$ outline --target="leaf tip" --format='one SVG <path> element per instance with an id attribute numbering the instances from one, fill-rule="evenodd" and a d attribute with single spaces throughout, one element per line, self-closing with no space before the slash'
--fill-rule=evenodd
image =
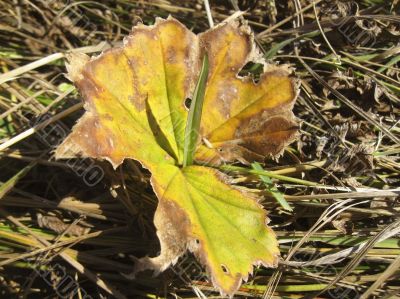
<path id="1" fill-rule="evenodd" d="M 79 81 L 83 79 L 82 71 L 87 62 L 91 59 L 90 58 L 89 56 L 83 53 L 73 52 L 66 54 L 67 61 L 66 66 L 68 74 L 68 78 L 73 82 L 75 82 Z"/>

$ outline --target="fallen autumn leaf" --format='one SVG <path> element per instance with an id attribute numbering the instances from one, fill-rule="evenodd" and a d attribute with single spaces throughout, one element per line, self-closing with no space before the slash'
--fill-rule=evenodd
<path id="1" fill-rule="evenodd" d="M 274 66 L 266 64 L 257 50 L 249 27 L 238 19 L 232 19 L 198 35 L 194 34 L 174 18 L 158 19 L 153 26 L 137 25 L 124 41 L 123 47 L 110 49 L 96 57 L 90 58 L 83 54 L 74 54 L 69 57 L 68 74 L 83 96 L 86 112 L 74 127 L 72 132 L 56 150 L 56 158 L 66 158 L 80 156 L 109 160 L 115 168 L 128 158 L 137 160 L 152 173 L 151 183 L 159 201 L 154 221 L 161 246 L 161 254 L 155 258 L 144 257 L 135 264 L 134 273 L 146 269 L 152 269 L 158 272 L 164 270 L 188 250 L 194 253 L 206 267 L 214 285 L 223 293 L 232 296 L 252 271 L 254 265 L 277 266 L 279 251 L 275 233 L 267 226 L 268 220 L 265 211 L 255 198 L 229 184 L 229 177 L 213 167 L 228 162 L 240 161 L 245 163 L 261 160 L 267 155 L 276 156 L 296 137 L 297 123 L 291 110 L 297 95 L 297 87 L 287 66 Z M 195 156 L 195 165 L 183 167 L 185 130 L 188 112 L 184 103 L 186 98 L 191 98 L 199 75 L 202 58 L 206 52 L 209 58 L 209 68 L 200 127 L 200 135 Z M 259 82 L 254 83 L 252 78 L 238 76 L 239 71 L 249 61 L 260 62 L 265 66 Z"/>

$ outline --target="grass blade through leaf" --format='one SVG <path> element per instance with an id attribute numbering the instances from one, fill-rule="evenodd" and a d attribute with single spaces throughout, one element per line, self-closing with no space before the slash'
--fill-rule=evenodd
<path id="1" fill-rule="evenodd" d="M 190 106 L 185 132 L 184 154 L 183 167 L 193 164 L 193 159 L 196 148 L 197 143 L 202 111 L 204 97 L 206 84 L 208 75 L 208 57 L 206 52 L 203 59 L 201 71 L 199 77 L 194 93 L 191 105 Z"/>

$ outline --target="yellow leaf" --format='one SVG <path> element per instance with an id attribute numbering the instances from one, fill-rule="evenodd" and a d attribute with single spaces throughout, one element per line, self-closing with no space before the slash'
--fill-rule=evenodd
<path id="1" fill-rule="evenodd" d="M 248 27 L 237 20 L 231 20 L 197 36 L 172 17 L 166 20 L 158 19 L 153 26 L 137 25 L 125 40 L 122 47 L 110 49 L 98 56 L 90 58 L 83 54 L 74 54 L 69 58 L 68 75 L 77 87 L 83 97 L 86 112 L 74 127 L 72 132 L 56 150 L 56 157 L 61 158 L 80 156 L 107 159 L 116 168 L 126 157 L 137 160 L 152 173 L 151 181 L 159 203 L 154 219 L 161 245 L 161 254 L 154 258 L 143 258 L 136 263 L 134 272 L 146 269 L 161 271 L 173 263 L 188 249 L 193 252 L 206 267 L 215 286 L 225 293 L 232 296 L 252 271 L 254 265 L 276 266 L 279 253 L 277 240 L 273 232 L 266 224 L 268 219 L 261 205 L 250 195 L 242 192 L 229 184 L 228 176 L 213 168 L 197 165 L 182 167 L 187 111 L 184 104 L 186 99 L 191 97 L 199 75 L 201 60 L 206 50 L 210 61 L 210 69 L 207 80 L 201 124 L 199 145 L 195 157 L 198 163 L 218 164 L 236 160 L 246 163 L 262 158 L 267 154 L 278 155 L 295 136 L 297 124 L 291 111 L 297 92 L 294 82 L 289 77 L 289 68 L 265 65 L 265 72 L 257 84 L 249 78 L 241 78 L 237 74 L 250 59 L 260 63 L 261 59 L 255 48 L 252 35 Z"/>
<path id="2" fill-rule="evenodd" d="M 151 27 L 140 25 L 134 28 L 133 32 L 124 42 L 124 47 L 109 50 L 97 57 L 90 59 L 82 54 L 71 56 L 69 67 L 69 74 L 84 98 L 87 112 L 75 127 L 73 132 L 56 152 L 57 157 L 69 157 L 78 154 L 91 157 L 107 159 L 116 167 L 126 158 L 137 159 L 147 167 L 152 163 L 159 163 L 165 159 L 168 163 L 172 161 L 168 155 L 181 163 L 183 159 L 183 139 L 187 113 L 183 100 L 190 97 L 197 74 L 198 64 L 198 44 L 196 36 L 174 19 L 164 20 L 159 19 L 156 25 Z"/>
<path id="3" fill-rule="evenodd" d="M 275 268 L 279 254 L 278 245 L 275 234 L 267 225 L 268 219 L 261 205 L 251 196 L 231 187 L 228 182 L 227 176 L 212 168 L 201 166 L 189 166 L 182 169 L 171 165 L 161 165 L 153 171 L 152 183 L 160 202 L 155 217 L 155 224 L 158 229 L 157 233 L 161 244 L 161 254 L 154 258 L 145 258 L 135 267 L 147 269 L 151 268 L 156 270 L 164 269 L 173 261 L 172 257 L 181 256 L 187 248 L 197 256 L 201 262 L 205 264 L 213 282 L 222 292 L 232 296 L 241 284 L 242 280 L 247 280 L 249 273 L 253 273 L 253 265 L 262 265 Z"/>
<path id="4" fill-rule="evenodd" d="M 297 88 L 294 80 L 289 77 L 290 72 L 287 66 L 278 67 L 266 64 L 257 50 L 252 34 L 247 26 L 240 24 L 238 19 L 219 26 L 200 35 L 200 41 L 209 55 L 209 78 L 204 101 L 201 131 L 205 145 L 198 150 L 197 159 L 213 164 L 237 160 L 244 161 L 261 160 L 267 155 L 277 156 L 281 153 L 285 146 L 294 140 L 298 126 L 292 111 L 297 93 Z M 241 77 L 237 74 L 246 63 L 252 61 L 264 64 L 264 72 L 256 84 L 250 77 Z"/>

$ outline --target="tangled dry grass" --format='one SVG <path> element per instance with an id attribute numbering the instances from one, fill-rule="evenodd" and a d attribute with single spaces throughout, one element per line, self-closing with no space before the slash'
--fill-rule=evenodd
<path id="1" fill-rule="evenodd" d="M 212 18 L 216 24 L 239 10 L 245 11 L 244 16 L 254 30 L 258 45 L 270 62 L 291 64 L 301 82 L 301 92 L 294 111 L 302 124 L 299 140 L 290 147 L 279 161 L 267 160 L 264 166 L 293 211 L 285 210 L 275 199 L 277 191 L 266 187 L 261 178 L 253 173 L 236 172 L 235 183 L 261 194 L 280 242 L 282 260 L 279 269 L 257 269 L 254 277 L 241 288 L 236 298 L 397 298 L 400 294 L 400 205 L 399 201 L 400 187 L 400 82 L 400 2 L 396 0 L 328 1 L 319 0 L 269 1 L 238 0 L 234 1 L 210 1 Z M 0 182 L 0 265 L 1 297 L 8 298 L 219 298 L 203 271 L 191 256 L 184 257 L 174 267 L 157 277 L 146 272 L 130 282 L 121 274 L 132 270 L 131 256 L 155 255 L 159 248 L 152 221 L 157 202 L 149 183 L 149 174 L 133 161 L 127 161 L 115 171 L 106 163 L 90 160 L 54 161 L 53 150 L 63 139 L 82 112 L 82 105 L 76 90 L 65 77 L 64 55 L 70 51 L 94 53 L 118 44 L 136 22 L 153 23 L 156 16 L 165 17 L 171 14 L 197 33 L 210 27 L 203 1 L 137 0 L 74 1 L 4 0 L 0 3 Z M 242 69 L 257 78 L 257 64 Z"/>

